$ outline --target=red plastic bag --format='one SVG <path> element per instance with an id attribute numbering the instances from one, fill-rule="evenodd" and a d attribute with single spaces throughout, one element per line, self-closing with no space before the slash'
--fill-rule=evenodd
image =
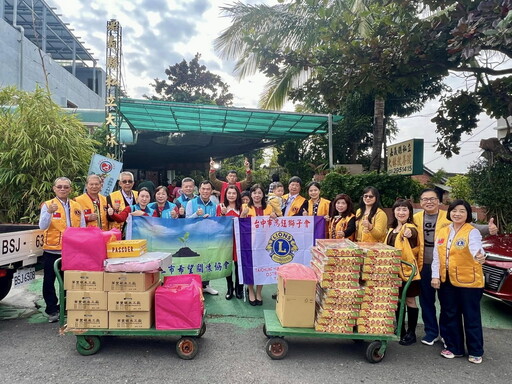
<path id="1" fill-rule="evenodd" d="M 107 257 L 106 242 L 103 235 L 103 231 L 97 227 L 87 227 L 85 228 L 67 227 L 63 233 L 62 256 L 62 270 L 95 271 L 104 271 L 104 261 Z"/>
<path id="2" fill-rule="evenodd" d="M 189 275 L 169 276 L 165 276 L 163 285 L 157 288 L 155 294 L 155 317 L 156 329 L 164 330 L 167 329 L 200 329 L 202 322 L 204 307 L 204 301 L 202 293 L 202 283 L 200 275 L 190 274 Z"/>

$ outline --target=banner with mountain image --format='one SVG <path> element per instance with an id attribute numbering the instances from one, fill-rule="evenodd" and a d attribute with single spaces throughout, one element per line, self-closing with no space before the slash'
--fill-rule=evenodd
<path id="1" fill-rule="evenodd" d="M 148 251 L 156 251 L 172 253 L 172 265 L 166 273 L 174 275 L 189 274 L 200 274 L 203 281 L 213 280 L 230 275 L 232 271 L 233 249 L 233 217 L 216 217 L 193 219 L 169 219 L 141 216 L 131 218 L 127 224 L 126 239 L 146 239 Z"/>
<path id="2" fill-rule="evenodd" d="M 302 216 L 271 218 L 262 216 L 240 219 L 236 217 L 234 230 L 237 247 L 236 251 L 238 262 L 238 269 L 240 281 L 246 284 L 264 285 L 277 283 L 277 270 L 279 266 L 290 263 L 298 263 L 309 266 L 311 258 L 310 249 L 315 243 L 316 238 L 325 238 L 325 218 L 320 216 Z"/>

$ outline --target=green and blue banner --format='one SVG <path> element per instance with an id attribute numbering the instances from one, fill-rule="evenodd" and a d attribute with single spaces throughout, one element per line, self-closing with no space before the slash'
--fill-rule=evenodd
<path id="1" fill-rule="evenodd" d="M 172 265 L 166 273 L 171 275 L 192 274 L 200 274 L 204 281 L 222 278 L 231 274 L 232 270 L 233 250 L 233 217 L 217 217 L 190 219 L 170 219 L 142 216 L 140 217 L 131 217 L 128 222 L 126 235 L 126 239 L 146 239 L 148 251 L 156 251 L 172 253 Z"/>

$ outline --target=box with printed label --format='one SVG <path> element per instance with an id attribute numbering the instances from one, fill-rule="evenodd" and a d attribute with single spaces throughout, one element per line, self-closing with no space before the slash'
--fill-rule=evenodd
<path id="1" fill-rule="evenodd" d="M 104 285 L 104 272 L 94 271 L 95 272 L 87 271 L 72 271 L 68 270 L 64 272 L 64 290 L 99 291 L 103 291 Z"/>
<path id="2" fill-rule="evenodd" d="M 151 311 L 153 307 L 155 291 L 159 284 L 159 282 L 143 292 L 118 292 L 112 291 L 108 292 L 108 311 Z"/>
<path id="3" fill-rule="evenodd" d="M 149 329 L 153 325 L 154 313 L 153 311 L 120 311 L 116 312 L 109 312 L 109 329 Z"/>
<path id="4" fill-rule="evenodd" d="M 68 310 L 67 313 L 67 324 L 68 328 L 74 329 L 87 328 L 108 328 L 109 326 L 108 311 L 95 311 L 73 310 Z"/>
<path id="5" fill-rule="evenodd" d="M 147 290 L 157 282 L 160 280 L 160 272 L 144 273 L 137 273 L 133 272 L 131 273 L 105 272 L 104 275 L 105 278 L 104 285 L 106 291 L 142 292 Z"/>
<path id="6" fill-rule="evenodd" d="M 147 240 L 143 239 L 139 240 L 124 240 L 109 242 L 107 245 L 107 258 L 115 258 L 122 257 L 120 258 L 131 257 L 137 257 L 147 252 Z"/>
<path id="7" fill-rule="evenodd" d="M 69 290 L 66 295 L 66 310 L 88 310 L 92 311 L 101 310 L 107 310 L 108 305 L 107 304 L 107 292 L 103 291 L 73 291 Z"/>

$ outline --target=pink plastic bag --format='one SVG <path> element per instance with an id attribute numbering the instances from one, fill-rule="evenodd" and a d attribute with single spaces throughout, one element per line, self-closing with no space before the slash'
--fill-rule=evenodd
<path id="1" fill-rule="evenodd" d="M 63 233 L 62 256 L 62 270 L 97 271 L 104 271 L 104 261 L 107 257 L 106 242 L 103 235 L 103 231 L 97 227 L 87 227 L 85 228 L 67 227 Z"/>
<path id="2" fill-rule="evenodd" d="M 280 266 L 277 271 L 278 275 L 285 279 L 302 280 L 317 280 L 316 274 L 313 269 L 304 265 L 297 263 L 291 263 Z"/>
<path id="3" fill-rule="evenodd" d="M 117 241 L 122 240 L 122 234 L 120 230 L 116 228 L 114 228 L 108 231 L 102 231 L 102 235 L 105 243 L 106 244 L 112 241 Z"/>
<path id="4" fill-rule="evenodd" d="M 200 275 L 190 274 L 189 275 L 169 276 L 165 276 L 163 285 L 157 288 L 155 294 L 155 317 L 156 329 L 164 330 L 167 329 L 196 329 L 201 328 L 204 308 L 201 277 Z"/>

